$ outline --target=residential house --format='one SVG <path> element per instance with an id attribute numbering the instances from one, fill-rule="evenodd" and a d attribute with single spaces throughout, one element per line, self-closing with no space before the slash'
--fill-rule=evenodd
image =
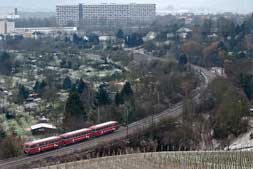
<path id="1" fill-rule="evenodd" d="M 177 36 L 181 39 L 186 39 L 190 37 L 192 33 L 192 30 L 188 28 L 184 27 L 183 27 L 177 30 Z"/>

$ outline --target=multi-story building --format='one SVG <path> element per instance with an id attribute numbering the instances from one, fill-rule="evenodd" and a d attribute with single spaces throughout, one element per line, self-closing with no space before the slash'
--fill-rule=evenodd
<path id="1" fill-rule="evenodd" d="M 0 34 L 6 34 L 13 33 L 15 30 L 15 22 L 6 20 L 0 20 Z"/>
<path id="2" fill-rule="evenodd" d="M 74 26 L 87 25 L 124 25 L 143 24 L 152 22 L 156 14 L 156 4 L 108 4 L 90 5 L 86 5 L 80 4 L 78 5 L 71 5 L 57 6 L 57 23 L 61 26 L 66 26 L 70 21 L 76 25 Z"/>
<path id="3" fill-rule="evenodd" d="M 1 8 L 0 6 L 0 19 L 7 19 L 14 20 L 20 18 L 20 16 L 18 14 L 18 10 L 17 8 L 11 9 L 13 8 Z"/>
<path id="4" fill-rule="evenodd" d="M 62 5 L 56 6 L 56 10 L 57 14 L 56 16 L 57 22 L 58 25 L 63 26 L 78 26 L 80 25 L 80 21 L 82 18 L 82 10 L 79 9 L 82 9 L 82 5 L 81 4 L 79 5 Z"/>

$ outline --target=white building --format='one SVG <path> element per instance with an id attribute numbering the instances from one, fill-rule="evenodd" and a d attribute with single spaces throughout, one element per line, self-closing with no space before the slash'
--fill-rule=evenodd
<path id="1" fill-rule="evenodd" d="M 29 27 L 31 28 L 27 27 L 25 28 L 15 28 L 15 32 L 18 33 L 23 34 L 21 33 L 28 32 L 32 33 L 37 32 L 39 32 L 47 34 L 54 32 L 61 32 L 72 33 L 77 31 L 77 27 Z"/>
<path id="2" fill-rule="evenodd" d="M 0 7 L 0 19 L 9 19 L 14 20 L 20 18 L 20 16 L 18 14 L 18 9 L 16 8 L 12 9 L 14 8 L 8 8 Z"/>
<path id="3" fill-rule="evenodd" d="M 56 16 L 57 24 L 61 26 L 78 26 L 80 25 L 80 21 L 82 16 L 82 6 L 81 4 L 79 5 L 57 5 L 56 7 L 56 11 L 57 15 Z"/>
<path id="4" fill-rule="evenodd" d="M 156 4 L 106 4 L 92 5 L 80 4 L 78 5 L 62 5 L 56 7 L 57 17 L 57 23 L 61 26 L 65 26 L 71 23 L 77 26 L 82 25 L 121 25 L 138 24 L 151 23 L 154 19 L 156 15 Z"/>
<path id="5" fill-rule="evenodd" d="M 24 38 L 35 38 L 36 40 L 36 36 L 39 34 L 34 34 L 35 32 L 44 34 L 46 36 L 52 34 L 50 35 L 55 34 L 57 34 L 59 32 L 64 32 L 68 34 L 74 33 L 77 32 L 77 27 L 29 27 L 31 28 L 25 27 L 27 28 L 15 28 L 15 33 L 16 33 L 20 34 L 24 36 Z"/>
<path id="6" fill-rule="evenodd" d="M 177 30 L 177 32 L 178 37 L 180 37 L 182 39 L 187 39 L 192 32 L 192 30 L 188 28 L 184 27 L 183 27 Z"/>
<path id="7" fill-rule="evenodd" d="M 132 24 L 139 24 L 148 23 L 152 22 L 156 14 L 156 5 L 154 4 L 101 4 L 99 5 L 84 5 L 83 8 L 83 14 L 84 24 L 99 25 L 107 24 L 105 25 L 111 24 L 125 25 Z"/>
<path id="8" fill-rule="evenodd" d="M 6 20 L 0 20 L 0 34 L 6 34 L 13 33 L 15 30 L 15 22 L 10 21 Z"/>
<path id="9" fill-rule="evenodd" d="M 155 39 L 157 37 L 157 33 L 155 32 L 149 32 L 143 39 L 144 43 L 146 41 L 150 41 Z"/>

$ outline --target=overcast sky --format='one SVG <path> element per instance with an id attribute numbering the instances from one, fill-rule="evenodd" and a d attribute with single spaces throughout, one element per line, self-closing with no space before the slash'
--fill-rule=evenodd
<path id="1" fill-rule="evenodd" d="M 0 8 L 3 7 L 17 7 L 21 10 L 47 11 L 55 11 L 55 5 L 58 4 L 62 3 L 64 1 L 64 3 L 68 2 L 69 3 L 79 3 L 77 2 L 86 3 L 140 3 L 156 3 L 157 5 L 158 10 L 163 10 L 169 7 L 173 7 L 176 9 L 194 9 L 205 8 L 214 11 L 227 12 L 225 11 L 244 13 L 249 13 L 253 12 L 253 0 L 4 0 L 0 0 Z"/>

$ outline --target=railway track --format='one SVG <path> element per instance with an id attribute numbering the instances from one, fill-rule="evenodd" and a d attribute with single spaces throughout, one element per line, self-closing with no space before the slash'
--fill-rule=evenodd
<path id="1" fill-rule="evenodd" d="M 120 140 L 125 139 L 127 135 L 126 132 L 126 127 L 121 127 L 119 130 L 111 134 L 100 137 L 66 147 L 61 148 L 53 151 L 50 151 L 35 155 L 31 156 L 23 156 L 19 158 L 10 159 L 6 161 L 0 161 L 0 169 L 13 169 L 18 168 L 23 165 L 38 161 L 44 159 L 52 157 L 70 154 L 80 150 L 88 150 L 96 147 L 101 144 L 110 142 L 116 140 Z M 178 117 L 182 114 L 183 110 L 183 103 L 179 101 L 179 103 L 167 109 L 159 114 L 152 116 L 147 117 L 143 119 L 128 125 L 128 133 L 129 135 L 137 133 L 146 128 L 150 127 L 153 123 L 157 123 L 164 119 L 169 117 L 174 118 Z M 199 74 L 203 80 L 203 84 L 194 91 L 193 98 L 194 101 L 198 102 L 199 98 L 201 94 L 207 86 L 208 84 L 215 76 L 207 70 L 197 66 L 192 66 Z"/>

